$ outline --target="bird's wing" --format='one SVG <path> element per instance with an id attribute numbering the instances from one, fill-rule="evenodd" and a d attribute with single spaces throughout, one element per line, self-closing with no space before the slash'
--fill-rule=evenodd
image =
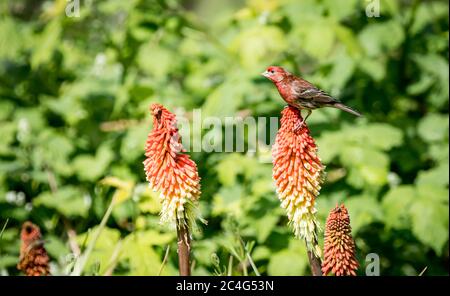
<path id="1" fill-rule="evenodd" d="M 297 88 L 296 96 L 301 99 L 314 99 L 317 103 L 326 104 L 332 104 L 340 101 L 336 99 L 332 97 L 332 96 L 321 90 L 316 87 L 312 86 L 313 87 L 301 88 Z"/>

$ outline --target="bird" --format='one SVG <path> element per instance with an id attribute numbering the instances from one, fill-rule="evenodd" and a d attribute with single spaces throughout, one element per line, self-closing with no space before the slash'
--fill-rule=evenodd
<path id="1" fill-rule="evenodd" d="M 285 102 L 289 105 L 300 110 L 307 110 L 307 114 L 305 118 L 294 127 L 295 131 L 301 128 L 314 109 L 325 107 L 333 107 L 350 113 L 358 117 L 363 116 L 359 112 L 345 105 L 339 100 L 333 97 L 304 79 L 296 76 L 287 71 L 283 68 L 278 66 L 269 66 L 261 75 L 267 78 L 273 82 L 277 88 L 279 93 Z"/>

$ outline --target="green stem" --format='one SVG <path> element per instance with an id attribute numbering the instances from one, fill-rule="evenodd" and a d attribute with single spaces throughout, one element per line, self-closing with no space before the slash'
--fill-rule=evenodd
<path id="1" fill-rule="evenodd" d="M 260 276 L 260 274 L 254 262 L 251 257 L 250 253 L 246 245 L 241 237 L 239 235 L 239 239 L 244 250 L 246 256 L 252 268 L 256 275 L 256 276 Z"/>
<path id="2" fill-rule="evenodd" d="M 158 276 L 160 276 L 167 261 L 169 254 L 170 249 L 170 245 L 168 245 L 166 249 L 165 256 L 164 255 L 163 261 L 160 267 L 158 274 Z"/>
<path id="3" fill-rule="evenodd" d="M 74 267 L 74 269 L 71 275 L 76 276 L 80 276 L 84 269 L 88 259 L 90 256 L 100 236 L 100 235 L 105 227 L 108 220 L 111 214 L 115 204 L 117 194 L 114 194 L 110 204 L 107 209 L 103 217 L 99 226 L 92 239 L 90 240 L 85 252 L 83 253 L 77 261 Z"/>
<path id="4" fill-rule="evenodd" d="M 233 256 L 231 255 L 230 254 L 228 266 L 227 276 L 231 276 L 232 275 L 233 261 Z"/>
<path id="5" fill-rule="evenodd" d="M 260 274 L 256 266 L 251 257 L 249 253 L 247 251 L 247 257 L 252 268 L 256 275 L 256 276 L 260 276 Z"/>

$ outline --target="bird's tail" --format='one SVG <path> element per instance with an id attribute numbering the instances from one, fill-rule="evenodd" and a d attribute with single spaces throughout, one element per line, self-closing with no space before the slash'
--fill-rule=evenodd
<path id="1" fill-rule="evenodd" d="M 352 114 L 358 117 L 362 116 L 362 114 L 355 110 L 341 103 L 336 103 L 332 105 L 334 107 L 342 110 Z"/>

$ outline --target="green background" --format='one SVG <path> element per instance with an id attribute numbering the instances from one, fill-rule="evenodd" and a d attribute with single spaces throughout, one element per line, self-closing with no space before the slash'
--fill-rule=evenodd
<path id="1" fill-rule="evenodd" d="M 29 219 L 41 227 L 55 274 L 69 274 L 75 262 L 68 237 L 84 251 L 115 193 L 122 202 L 115 207 L 84 269 L 82 274 L 159 275 L 166 248 L 170 246 L 167 262 L 161 271 L 164 276 L 178 274 L 175 231 L 159 224 L 159 196 L 148 189 L 142 165 L 146 137 L 151 128 L 149 105 L 154 102 L 162 103 L 172 111 L 189 116 L 194 108 L 201 108 L 203 116 L 278 116 L 284 105 L 274 86 L 258 74 L 270 65 L 281 65 L 312 82 L 364 114 L 359 120 L 339 110 L 325 109 L 313 112 L 308 123 L 326 168 L 327 178 L 317 202 L 318 218 L 322 226 L 330 209 L 343 201 L 349 210 L 360 268 L 358 274 L 365 275 L 366 254 L 379 254 L 381 275 L 417 275 L 426 268 L 425 275 L 448 275 L 448 204 L 449 166 L 448 5 L 446 1 L 271 0 L 226 1 L 112 0 L 80 1 L 80 17 L 66 17 L 65 12 L 66 1 L 9 0 L 0 2 L 0 227 L 5 226 L 0 239 L 0 273 L 5 276 L 19 274 L 15 267 L 18 260 L 20 225 Z M 245 258 L 244 243 L 260 274 L 267 275 L 310 275 L 304 243 L 294 238 L 276 195 L 271 177 L 272 164 L 259 161 L 271 152 L 260 148 L 256 153 L 190 153 L 198 165 L 202 181 L 201 214 L 209 222 L 193 235 L 193 275 L 256 274 Z M 366 17 L 366 5 L 379 2 L 380 17 Z"/>

